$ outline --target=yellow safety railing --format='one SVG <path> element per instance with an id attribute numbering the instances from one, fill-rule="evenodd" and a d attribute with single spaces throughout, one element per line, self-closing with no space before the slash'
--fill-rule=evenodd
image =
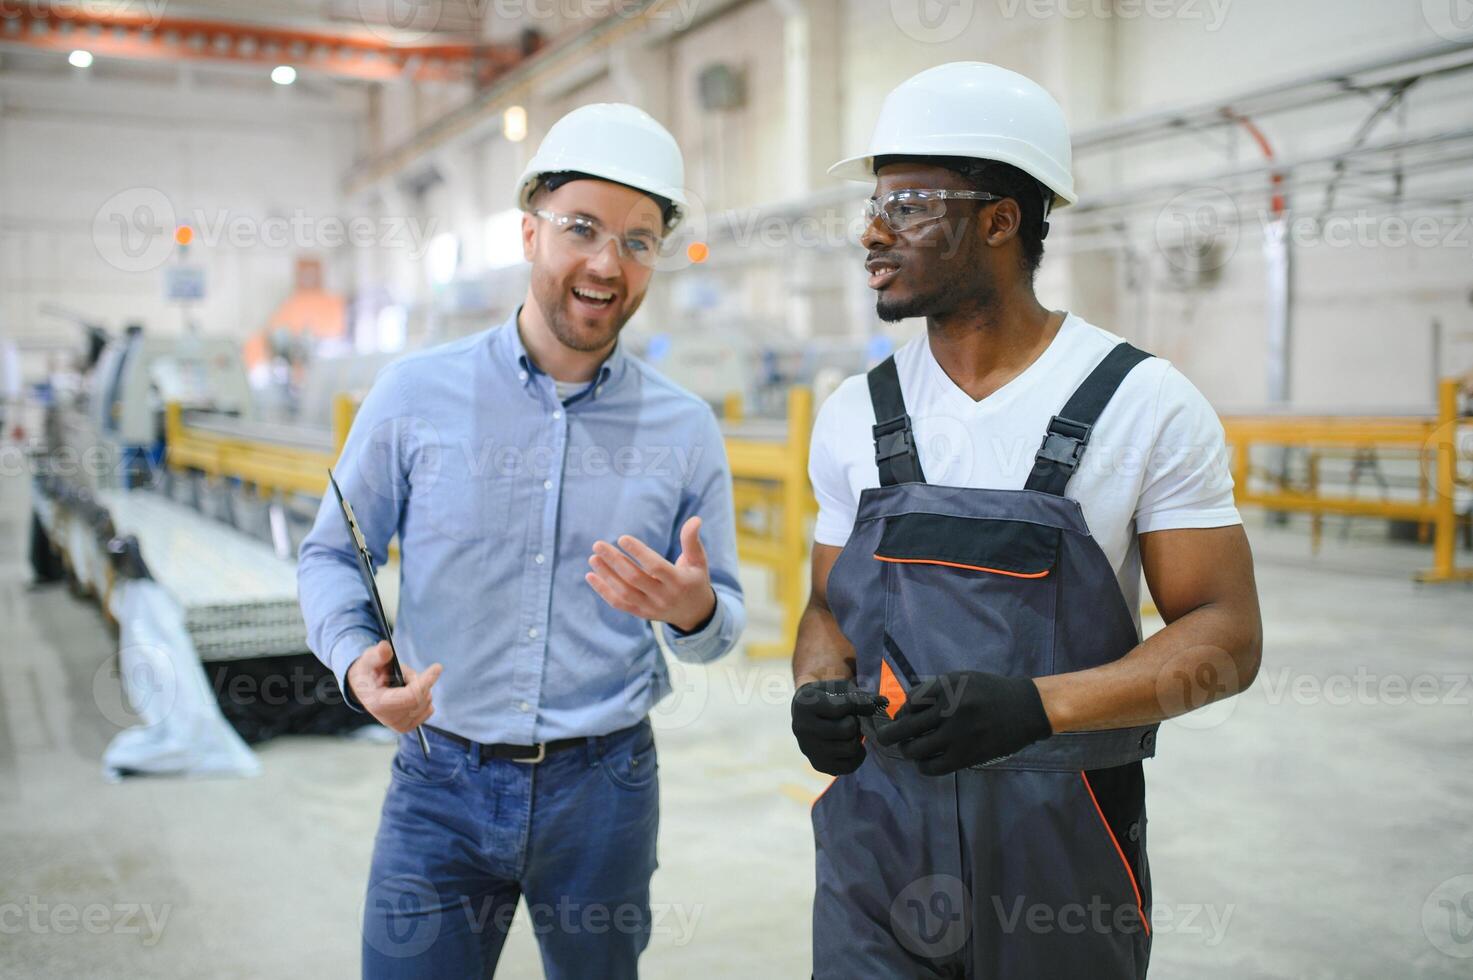
<path id="1" fill-rule="evenodd" d="M 748 643 L 747 652 L 752 657 L 790 657 L 806 597 L 808 546 L 805 522 L 817 509 L 808 481 L 807 468 L 813 413 L 813 394 L 807 387 L 792 387 L 788 393 L 786 426 L 781 440 L 751 439 L 728 435 L 725 442 L 732 475 L 738 526 L 737 541 L 740 560 L 769 569 L 774 577 L 774 590 L 782 615 L 782 637 L 775 643 Z M 740 404 L 730 397 L 725 405 L 729 417 L 740 418 Z"/>
<path id="2" fill-rule="evenodd" d="M 1455 549 L 1459 518 L 1455 506 L 1456 487 L 1469 483 L 1457 475 L 1457 436 L 1459 427 L 1473 421 L 1457 414 L 1458 381 L 1448 378 L 1439 384 L 1437 416 L 1421 418 L 1305 416 L 1226 416 L 1221 418 L 1232 453 L 1231 468 L 1238 506 L 1257 506 L 1268 510 L 1309 513 L 1314 517 L 1313 531 L 1316 547 L 1324 513 L 1413 521 L 1433 528 L 1433 566 L 1417 574 L 1421 582 L 1473 581 L 1473 569 L 1456 568 Z M 1348 452 L 1376 455 L 1385 452 L 1418 460 L 1421 474 L 1417 499 L 1371 499 L 1324 493 L 1319 486 L 1319 462 L 1323 457 Z M 1308 479 L 1303 487 L 1291 487 L 1278 475 L 1250 465 L 1250 450 L 1254 445 L 1298 448 L 1308 451 Z M 1251 479 L 1261 476 L 1271 489 L 1256 489 Z M 1433 479 L 1426 479 L 1430 462 Z"/>
<path id="3" fill-rule="evenodd" d="M 774 576 L 774 591 L 782 612 L 782 638 L 776 643 L 748 644 L 752 656 L 787 657 L 791 652 L 806 595 L 807 540 L 806 521 L 817 509 L 806 475 L 813 409 L 812 392 L 796 386 L 789 391 L 785 427 L 780 441 L 727 436 L 725 443 L 733 476 L 740 559 L 771 570 Z M 338 395 L 333 402 L 334 450 L 330 453 L 248 440 L 187 426 L 178 403 L 170 403 L 166 411 L 167 465 L 174 469 L 198 471 L 217 478 L 234 478 L 255 486 L 263 498 L 278 492 L 319 495 L 325 490 L 325 469 L 333 464 L 344 443 L 357 406 L 350 396 Z M 740 398 L 728 398 L 724 408 L 729 419 L 741 419 Z"/>
<path id="4" fill-rule="evenodd" d="M 166 463 L 172 469 L 197 471 L 216 478 L 235 478 L 255 486 L 261 497 L 269 497 L 278 492 L 321 495 L 326 487 L 326 469 L 333 465 L 341 451 L 356 410 L 356 402 L 350 395 L 338 394 L 333 401 L 333 449 L 329 452 L 256 441 L 190 427 L 183 422 L 181 405 L 171 401 L 166 408 Z"/>

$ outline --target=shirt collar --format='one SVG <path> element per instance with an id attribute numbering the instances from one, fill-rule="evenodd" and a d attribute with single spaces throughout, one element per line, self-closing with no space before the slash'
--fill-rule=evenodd
<path id="1" fill-rule="evenodd" d="M 523 388 L 535 393 L 536 379 L 546 375 L 529 356 L 520 337 L 517 321 L 522 307 L 518 307 L 503 324 L 500 330 L 499 346 L 505 364 L 513 371 Z M 616 342 L 614 349 L 600 366 L 593 380 L 574 398 L 580 400 L 585 396 L 593 400 L 607 394 L 611 386 L 621 380 L 628 365 L 622 342 Z"/>

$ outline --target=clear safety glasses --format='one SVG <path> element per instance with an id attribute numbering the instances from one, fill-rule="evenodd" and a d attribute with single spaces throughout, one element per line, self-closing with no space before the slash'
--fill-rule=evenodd
<path id="1" fill-rule="evenodd" d="M 536 209 L 531 212 L 534 216 L 546 221 L 553 227 L 556 240 L 560 245 L 570 250 L 590 257 L 599 254 L 611 240 L 615 243 L 617 252 L 621 259 L 632 260 L 645 267 L 653 267 L 661 257 L 662 239 L 649 232 L 635 229 L 620 236 L 607 231 L 598 221 L 587 216 Z"/>
<path id="2" fill-rule="evenodd" d="M 864 214 L 867 226 L 877 218 L 882 219 L 888 228 L 897 233 L 907 231 L 941 218 L 946 212 L 946 200 L 998 201 L 1003 198 L 990 192 L 946 189 L 901 189 L 879 198 L 871 198 L 866 202 Z"/>

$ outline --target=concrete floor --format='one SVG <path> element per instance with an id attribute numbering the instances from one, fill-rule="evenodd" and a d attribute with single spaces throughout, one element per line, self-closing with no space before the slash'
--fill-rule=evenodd
<path id="1" fill-rule="evenodd" d="M 1240 698 L 1165 726 L 1150 774 L 1151 854 L 1156 900 L 1153 978 L 1469 977 L 1473 975 L 1473 599 L 1465 587 L 1415 587 L 1408 574 L 1428 558 L 1427 550 L 1384 544 L 1371 524 L 1312 558 L 1302 532 L 1268 529 L 1252 518 L 1267 633 L 1265 668 L 1255 688 Z M 288 738 L 261 747 L 262 776 L 251 780 L 102 782 L 99 759 L 117 718 L 112 639 L 95 607 L 72 598 L 63 587 L 26 587 L 27 483 L 13 474 L 0 482 L 0 977 L 329 978 L 357 976 L 359 907 L 379 806 L 388 780 L 390 747 L 344 740 Z M 787 731 L 786 666 L 733 657 L 709 669 L 685 673 L 685 695 L 659 710 L 663 823 L 654 900 L 666 913 L 642 965 L 646 978 L 806 976 L 812 865 L 808 803 L 828 780 L 806 767 Z M 515 928 L 498 977 L 541 977 L 533 939 L 525 925 Z"/>

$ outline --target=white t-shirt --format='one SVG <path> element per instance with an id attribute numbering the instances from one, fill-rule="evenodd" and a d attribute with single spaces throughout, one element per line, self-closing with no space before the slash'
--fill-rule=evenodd
<path id="1" fill-rule="evenodd" d="M 1138 612 L 1140 601 L 1140 562 L 1137 534 L 1169 529 L 1218 527 L 1242 523 L 1232 496 L 1233 487 L 1221 422 L 1202 394 L 1167 361 L 1155 357 L 1136 366 L 1125 378 L 1095 425 L 1079 467 L 1066 487 L 1066 496 L 1079 501 L 1092 534 L 1113 566 L 1129 608 Z M 913 425 L 927 483 L 971 488 L 1022 489 L 1049 421 L 1120 339 L 1070 313 L 1046 350 L 1018 376 L 980 401 L 974 401 L 940 369 L 924 334 L 903 346 L 895 355 L 904 400 Z M 820 507 L 814 538 L 819 544 L 843 546 L 852 530 L 861 490 L 879 485 L 871 427 L 876 423 L 865 375 L 848 377 L 820 407 L 813 434 L 808 472 Z"/>

